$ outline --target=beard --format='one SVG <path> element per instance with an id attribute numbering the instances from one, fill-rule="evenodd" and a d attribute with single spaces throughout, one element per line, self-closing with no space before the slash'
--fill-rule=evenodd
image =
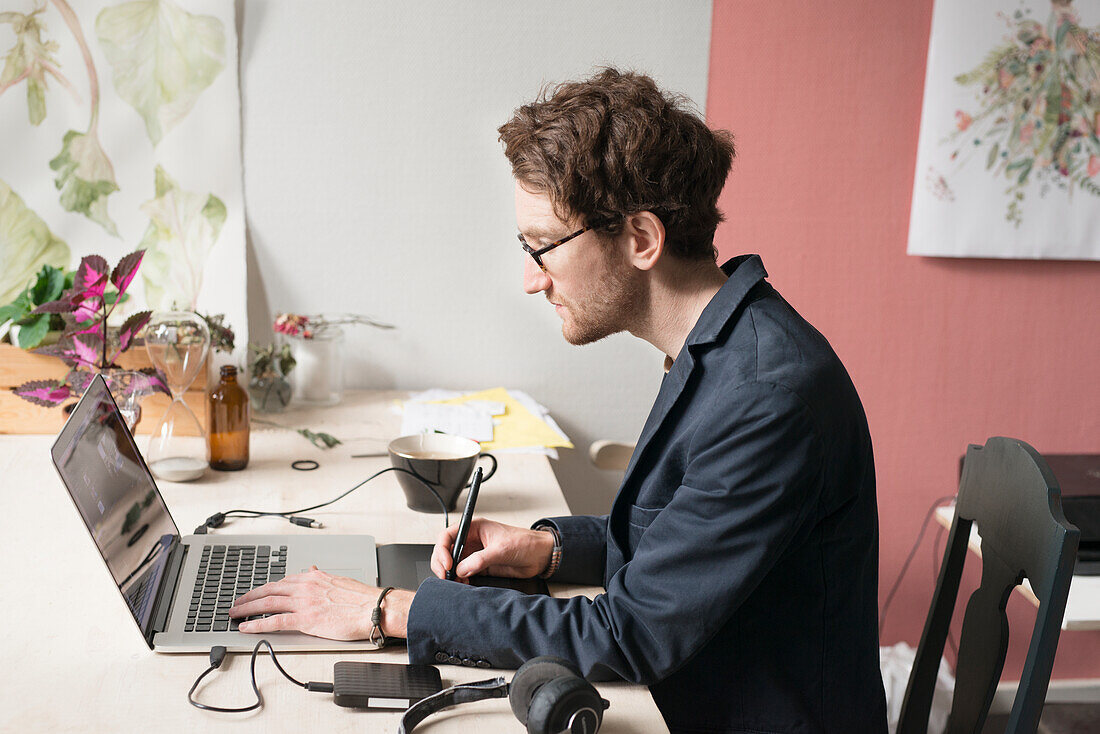
<path id="1" fill-rule="evenodd" d="M 565 310 L 562 327 L 562 334 L 566 341 L 573 345 L 586 345 L 623 331 L 628 331 L 638 313 L 644 286 L 639 274 L 624 261 L 619 262 L 609 253 L 600 276 L 589 279 L 594 285 L 590 292 L 568 299 L 558 297 L 551 291 L 546 294 L 548 299 L 560 303 Z"/>

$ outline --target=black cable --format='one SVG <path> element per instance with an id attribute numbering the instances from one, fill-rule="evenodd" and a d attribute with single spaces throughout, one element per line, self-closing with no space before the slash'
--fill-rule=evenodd
<path id="1" fill-rule="evenodd" d="M 266 639 L 260 639 L 252 649 L 250 665 L 251 684 L 257 700 L 251 705 L 243 707 L 219 707 L 200 703 L 194 699 L 193 694 L 206 676 L 214 670 L 220 668 L 226 656 L 227 650 L 225 646 L 215 646 L 210 649 L 210 665 L 196 680 L 187 694 L 189 703 L 199 709 L 223 713 L 244 713 L 262 707 L 263 699 L 256 680 L 256 664 L 257 656 L 261 646 L 266 646 L 273 663 L 281 674 L 296 685 L 307 690 L 321 692 L 331 692 L 333 688 L 331 683 L 315 682 L 304 683 L 296 679 L 285 670 L 278 661 L 274 649 Z"/>
<path id="2" fill-rule="evenodd" d="M 253 518 L 269 516 L 283 517 L 295 524 L 306 527 L 321 527 L 320 523 L 310 518 L 297 516 L 302 513 L 328 506 L 342 499 L 360 487 L 386 472 L 401 472 L 407 474 L 415 479 L 433 495 L 439 503 L 444 515 L 445 527 L 449 527 L 449 514 L 446 504 L 436 490 L 428 483 L 415 473 L 403 468 L 395 467 L 389 467 L 375 473 L 331 500 L 307 507 L 289 511 L 261 511 L 246 509 L 236 509 L 216 513 L 208 518 L 202 525 L 195 529 L 195 534 L 205 534 L 208 528 L 219 528 L 228 517 L 246 517 Z"/>
<path id="3" fill-rule="evenodd" d="M 879 617 L 879 627 L 880 639 L 885 625 L 886 616 L 892 601 L 899 588 L 904 577 L 918 549 L 929 522 L 933 516 L 936 509 L 945 502 L 955 499 L 955 494 L 938 498 L 933 502 L 926 514 L 915 542 L 906 559 L 893 586 L 887 596 Z"/>

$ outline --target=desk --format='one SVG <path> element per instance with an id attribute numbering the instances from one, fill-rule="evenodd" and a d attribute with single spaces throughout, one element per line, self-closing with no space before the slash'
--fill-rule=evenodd
<path id="1" fill-rule="evenodd" d="M 400 718 L 394 713 L 344 709 L 333 705 L 330 695 L 306 692 L 282 678 L 265 655 L 257 661 L 257 680 L 266 701 L 263 710 L 246 714 L 215 714 L 190 707 L 185 694 L 198 674 L 207 667 L 206 655 L 159 655 L 147 649 L 49 459 L 52 436 L 0 436 L 0 471 L 4 493 L 0 524 L 0 550 L 7 562 L 0 598 L 3 606 L 3 670 L 0 674 L 0 731 L 242 731 L 395 732 Z M 390 409 L 403 393 L 350 392 L 341 405 L 321 411 L 293 411 L 270 418 L 284 425 L 330 432 L 346 443 L 322 452 L 291 431 L 253 430 L 249 469 L 232 473 L 211 472 L 197 483 L 159 485 L 182 534 L 188 534 L 212 512 L 237 507 L 284 510 L 328 500 L 389 463 L 387 458 L 351 459 L 351 454 L 381 452 L 399 429 L 399 417 Z M 414 513 L 405 507 L 403 495 L 392 473 L 383 475 L 331 507 L 308 513 L 326 525 L 322 531 L 296 527 L 279 518 L 235 519 L 221 533 L 370 533 L 381 543 L 433 541 L 443 524 L 441 515 Z M 542 455 L 501 454 L 499 472 L 481 489 L 477 514 L 525 527 L 538 518 L 569 513 L 549 463 Z M 668 732 L 647 688 L 625 683 L 599 683 L 596 688 L 611 702 L 601 732 Z M 466 704 L 434 716 L 422 725 L 427 732 L 522 732 L 505 699 Z M 379 651 L 283 654 L 279 662 L 299 680 L 331 681 L 336 660 L 408 662 L 404 646 Z M 248 705 L 252 700 L 246 655 L 233 655 L 200 688 L 200 700 L 224 706 Z M 512 673 L 440 665 L 445 685 Z M 321 468 L 305 474 L 289 469 L 291 459 L 318 460 Z M 600 593 L 596 588 L 551 586 L 555 596 Z"/>
<path id="2" fill-rule="evenodd" d="M 1073 576 L 1061 628 L 1068 631 L 1100 630 L 1100 576 Z M 947 529 L 951 528 L 954 516 L 954 505 L 936 508 L 935 515 L 937 522 Z M 981 557 L 981 540 L 976 523 L 972 526 L 968 544 L 969 548 Z M 1035 607 L 1039 605 L 1038 600 L 1032 591 L 1029 583 L 1027 579 L 1017 588 Z"/>

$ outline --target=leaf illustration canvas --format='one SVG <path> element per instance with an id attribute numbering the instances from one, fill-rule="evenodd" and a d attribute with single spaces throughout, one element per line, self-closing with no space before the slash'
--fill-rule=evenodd
<path id="1" fill-rule="evenodd" d="M 15 299 L 34 278 L 41 266 L 47 264 L 59 267 L 68 265 L 70 257 L 69 247 L 52 233 L 44 221 L 34 212 L 28 208 L 20 197 L 4 182 L 0 180 L 0 263 L 5 264 L 0 269 L 0 304 L 6 304 Z"/>
<path id="2" fill-rule="evenodd" d="M 225 52 L 225 27 L 215 16 L 192 14 L 169 0 L 139 0 L 105 8 L 96 17 L 96 33 L 114 72 L 114 83 L 121 97 L 138 111 L 144 120 L 150 140 L 156 145 L 168 131 L 187 115 L 200 95 L 223 69 Z"/>
<path id="3" fill-rule="evenodd" d="M 139 247 L 146 251 L 146 264 L 142 271 L 149 307 L 160 310 L 196 309 L 208 255 L 217 240 L 226 218 L 225 205 L 214 195 L 184 191 L 158 166 L 156 172 L 156 198 L 145 203 L 142 208 L 149 217 L 150 224 Z"/>
<path id="4" fill-rule="evenodd" d="M 976 0 L 967 4 L 937 0 L 934 9 L 909 236 L 909 254 L 942 256 L 1100 260 L 1100 136 L 1100 4 L 1078 0 Z"/>
<path id="5" fill-rule="evenodd" d="M 235 5 L 221 0 L 5 0 L 0 5 L 0 139 L 3 143 L 0 195 L 0 307 L 19 295 L 45 263 L 72 269 L 82 256 L 97 253 L 112 261 L 140 247 L 150 250 L 129 301 L 117 316 L 120 325 L 131 313 L 180 305 L 224 315 L 247 344 L 243 201 L 242 197 Z"/>

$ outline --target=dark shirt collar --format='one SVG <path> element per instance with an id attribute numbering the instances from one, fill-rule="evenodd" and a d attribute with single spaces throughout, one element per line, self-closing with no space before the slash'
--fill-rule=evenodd
<path id="1" fill-rule="evenodd" d="M 736 257 L 725 262 L 721 268 L 728 277 L 726 282 L 710 301 L 686 339 L 684 348 L 711 343 L 717 340 L 721 331 L 744 300 L 751 289 L 768 275 L 759 255 L 750 254 Z M 666 372 L 672 367 L 672 360 L 666 357 L 665 364 Z"/>

